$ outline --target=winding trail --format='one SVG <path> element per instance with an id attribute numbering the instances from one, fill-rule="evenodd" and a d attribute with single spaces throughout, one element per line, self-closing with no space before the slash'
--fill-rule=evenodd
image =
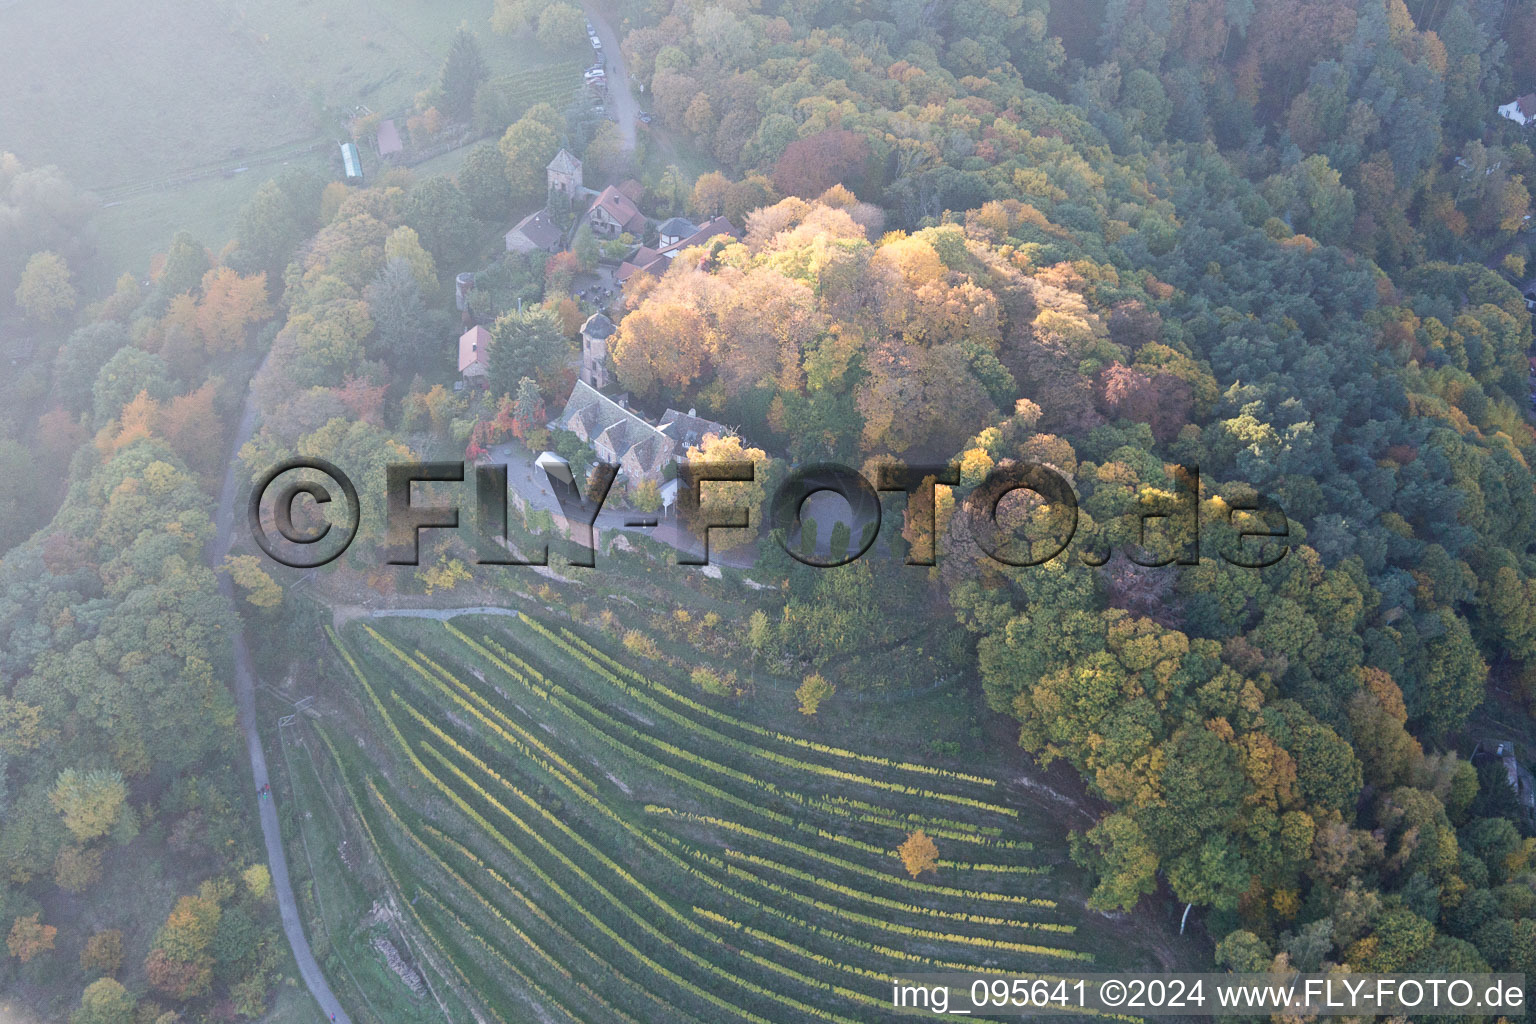
<path id="1" fill-rule="evenodd" d="M 268 864 L 284 930 L 304 983 L 329 1021 L 351 1024 L 351 1020 L 331 989 L 309 946 L 289 876 L 274 797 L 257 799 Z M 253 434 L 258 417 L 252 392 L 248 389 L 243 414 L 230 455 L 215 516 L 215 533 L 206 552 L 210 564 L 217 569 L 231 549 L 240 486 L 238 450 Z M 268 771 L 256 721 L 255 698 L 256 673 L 250 656 L 243 625 L 233 633 L 234 684 L 240 721 L 245 735 L 254 783 L 258 794 L 268 783 Z M 233 603 L 235 599 L 232 582 L 227 574 L 219 573 L 218 588 Z"/>

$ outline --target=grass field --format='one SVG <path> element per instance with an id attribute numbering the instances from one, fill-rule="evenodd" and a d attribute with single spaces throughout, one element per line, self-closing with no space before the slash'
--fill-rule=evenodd
<path id="1" fill-rule="evenodd" d="M 753 716 L 751 708 L 706 697 L 686 681 L 648 675 L 602 638 L 525 617 L 355 624 L 335 640 L 322 698 L 354 722 L 305 723 L 305 742 L 323 761 L 310 786 L 328 785 L 381 883 L 395 896 L 440 985 L 490 1020 L 723 1022 L 868 1021 L 884 1018 L 892 972 L 980 970 L 1049 974 L 1138 965 L 1134 942 L 1111 943 L 1080 911 L 1080 880 L 1052 869 L 1063 862 L 1061 829 L 1005 781 L 928 759 L 915 744 L 886 744 L 876 753 L 822 741 Z M 938 870 L 912 879 L 894 851 L 911 829 L 933 836 L 941 855 Z"/>
<path id="2" fill-rule="evenodd" d="M 20 0 L 0 7 L 0 146 L 33 165 L 56 164 L 74 183 L 99 193 L 110 206 L 97 218 L 104 261 L 111 270 L 142 269 L 145 259 L 184 226 L 215 250 L 226 240 L 241 202 L 288 159 L 328 168 L 329 151 L 299 155 L 298 150 L 339 136 L 339 114 L 361 103 L 386 114 L 405 111 L 415 94 L 434 82 L 451 37 L 461 23 L 476 31 L 492 73 L 542 85 L 542 68 L 578 69 L 587 55 L 583 44 L 552 52 L 531 38 L 498 37 L 489 31 L 490 0 L 323 0 L 161 0 L 147 4 L 116 0 Z M 193 173 L 228 170 L 245 165 L 252 170 L 233 178 L 210 176 L 162 192 L 150 187 Z M 91 64 L 91 75 L 80 74 L 82 61 Z"/>

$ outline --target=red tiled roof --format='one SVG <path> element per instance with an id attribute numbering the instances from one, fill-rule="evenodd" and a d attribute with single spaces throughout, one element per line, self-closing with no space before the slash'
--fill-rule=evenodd
<path id="1" fill-rule="evenodd" d="M 600 208 L 626 231 L 637 235 L 644 230 L 645 220 L 632 199 L 614 186 L 610 186 L 602 191 L 592 206 L 594 210 Z"/>
<path id="2" fill-rule="evenodd" d="M 377 133 L 377 146 L 380 157 L 401 153 L 403 148 L 401 139 L 395 123 L 391 118 L 379 122 Z"/>
<path id="3" fill-rule="evenodd" d="M 483 368 L 488 366 L 491 335 L 483 326 L 476 325 L 464 333 L 459 340 L 458 370 L 462 373 L 477 364 Z"/>

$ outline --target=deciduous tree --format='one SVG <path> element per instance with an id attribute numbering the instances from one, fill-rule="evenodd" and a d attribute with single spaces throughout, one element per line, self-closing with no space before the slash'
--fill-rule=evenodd
<path id="1" fill-rule="evenodd" d="M 125 809 L 127 788 L 120 773 L 114 770 L 65 768 L 59 775 L 50 793 L 50 800 L 63 818 L 65 825 L 78 841 L 85 843 L 109 832 Z"/>
<path id="2" fill-rule="evenodd" d="M 40 924 L 38 913 L 15 918 L 7 939 L 7 948 L 10 954 L 25 964 L 38 955 L 54 948 L 54 943 L 57 932 L 56 926 Z"/>
<path id="3" fill-rule="evenodd" d="M 202 280 L 202 296 L 197 309 L 197 323 L 210 353 L 225 353 L 237 350 L 245 344 L 248 327 L 267 318 L 271 312 L 267 299 L 265 271 L 244 278 L 228 267 L 220 267 L 209 271 Z"/>
<path id="4" fill-rule="evenodd" d="M 15 300 L 20 309 L 35 321 L 49 326 L 59 322 L 76 306 L 77 294 L 71 280 L 70 269 L 63 257 L 54 252 L 40 252 L 32 255 L 27 262 L 15 291 Z"/>
<path id="5" fill-rule="evenodd" d="M 806 676 L 796 691 L 800 712 L 807 716 L 814 716 L 818 711 L 821 703 L 833 696 L 836 688 L 817 672 Z"/>
<path id="6" fill-rule="evenodd" d="M 110 978 L 100 978 L 86 987 L 82 995 L 80 1007 L 70 1015 L 69 1024 L 133 1024 L 137 1001 L 119 982 Z"/>
<path id="7" fill-rule="evenodd" d="M 924 872 L 937 869 L 939 857 L 938 850 L 932 839 L 922 829 L 911 833 L 898 849 L 903 865 L 912 878 L 916 878 Z"/>

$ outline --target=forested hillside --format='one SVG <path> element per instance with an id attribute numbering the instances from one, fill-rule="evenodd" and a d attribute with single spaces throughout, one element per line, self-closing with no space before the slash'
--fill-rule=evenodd
<path id="1" fill-rule="evenodd" d="M 702 273 L 672 273 L 632 299 L 614 351 L 621 380 L 635 391 L 702 394 L 716 414 L 803 457 L 955 452 L 969 484 L 996 463 L 1043 462 L 1075 481 L 1087 530 L 1060 560 L 1004 572 L 955 530 L 934 577 L 976 644 L 988 702 L 1020 719 L 1020 744 L 1047 759 L 1068 758 L 1113 809 L 1079 846 L 1102 879 L 1095 903 L 1130 908 L 1163 877 L 1179 899 L 1210 907 L 1224 962 L 1253 967 L 1280 953 L 1306 969 L 1327 960 L 1373 970 L 1529 965 L 1532 843 L 1494 809 L 1507 793 L 1446 746 L 1484 697 L 1490 663 L 1530 701 L 1536 695 L 1531 548 L 1533 505 L 1527 375 L 1532 326 L 1517 286 L 1527 259 L 1529 140 L 1494 109 L 1532 81 L 1525 42 L 1536 21 L 1531 5 L 1394 4 L 1110 4 L 1098 13 L 1002 3 L 914 9 L 803 5 L 753 12 L 673 6 L 627 37 L 626 54 L 651 84 L 659 117 L 710 150 L 735 180 L 701 179 L 692 201 L 735 214 L 776 194 L 801 195 L 747 216 L 745 244 L 716 250 Z M 1278 499 L 1291 520 L 1292 554 L 1270 570 L 1241 570 L 1209 557 L 1198 567 L 1141 568 L 1122 556 L 1093 571 L 1072 555 L 1095 550 L 1092 527 L 1136 511 L 1137 492 L 1175 493 L 1174 465 L 1199 466 L 1204 511 L 1213 517 L 1250 487 Z M 903 231 L 881 235 L 867 202 Z"/>
<path id="2" fill-rule="evenodd" d="M 0 157 L 0 307 L 13 374 L 0 392 L 0 930 L 8 941 L 0 978 L 95 1021 L 258 1018 L 285 959 L 264 875 L 230 693 L 230 637 L 241 621 L 270 640 L 263 667 L 312 673 L 310 603 L 421 602 L 462 585 L 479 603 L 497 596 L 464 545 L 434 536 L 419 568 L 383 564 L 384 466 L 416 458 L 477 458 L 506 443 L 591 461 L 583 439 L 548 427 L 571 391 L 583 323 L 606 311 L 615 388 L 646 413 L 687 409 L 735 428 L 769 473 L 827 458 L 870 471 L 890 461 L 956 465 L 931 521 L 911 502 L 885 545 L 839 569 L 809 570 L 765 539 L 751 568 L 723 570 L 735 591 L 707 628 L 657 610 L 652 629 L 731 665 L 690 679 L 736 721 L 753 720 L 748 673 L 805 678 L 810 711 L 838 691 L 898 692 L 957 679 L 1038 765 L 1071 764 L 1093 820 L 1072 834 L 1073 859 L 1092 876 L 1089 909 L 1115 915 L 1163 901 L 1191 905 L 1221 967 L 1536 973 L 1536 831 L 1498 764 L 1472 765 L 1478 716 L 1526 737 L 1536 702 L 1536 493 L 1528 274 L 1534 133 L 1496 110 L 1536 86 L 1536 3 L 1529 0 L 1094 0 L 636 2 L 624 9 L 623 56 L 654 121 L 631 153 L 584 99 L 511 108 L 461 32 L 457 100 L 490 135 L 445 174 L 373 167 L 362 187 L 291 171 L 260 187 L 226 246 L 169 229 L 164 257 L 125 271 L 112 295 L 78 295 L 74 271 L 91 259 L 84 201 L 58 175 Z M 252 479 L 289 454 L 332 459 L 359 484 L 364 532 L 300 603 L 252 556 L 209 567 L 204 552 L 229 438 L 247 400 L 261 420 L 238 468 Z M 547 163 L 567 145 L 588 160 L 590 186 L 626 183 L 649 216 L 725 217 L 735 227 L 599 299 L 593 275 L 657 233 L 599 244 L 554 202 L 559 252 L 506 252 L 502 236 L 538 202 Z M 1079 504 L 1073 539 L 1045 564 L 1007 567 L 978 548 L 963 508 L 990 470 L 1045 465 L 1071 482 Z M 1217 556 L 1241 548 L 1232 514 L 1258 495 L 1274 499 L 1287 517 L 1284 558 L 1257 569 Z M 1054 549 L 1063 508 L 1016 495 L 1001 510 L 1032 551 Z M 552 602 L 584 628 L 626 603 L 582 578 Z M 483 391 L 455 373 L 456 336 L 475 322 L 492 338 Z M 627 584 L 653 598 L 675 564 L 637 543 Z M 1142 536 L 1138 513 L 1195 485 L 1198 498 Z M 529 3 L 496 0 L 495 30 L 534 32 Z M 119 901 L 148 863 L 153 914 Z M 653 641 L 631 629 L 624 651 L 663 664 Z M 371 769 L 331 750 L 344 783 Z M 933 544 L 937 565 L 903 565 L 902 554 Z M 240 585 L 235 608 L 217 593 L 218 570 Z M 453 281 L 468 270 L 475 290 L 458 306 Z M 464 671 L 503 663 L 478 646 Z"/>

